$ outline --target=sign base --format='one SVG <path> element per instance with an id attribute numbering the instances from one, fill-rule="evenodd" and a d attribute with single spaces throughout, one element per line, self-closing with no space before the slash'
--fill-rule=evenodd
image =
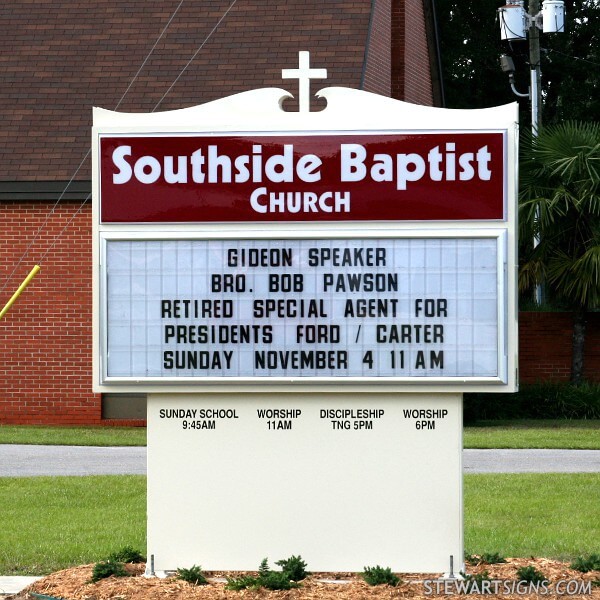
<path id="1" fill-rule="evenodd" d="M 312 572 L 359 571 L 370 565 L 389 566 L 394 572 L 447 572 L 452 555 L 455 565 L 462 565 L 462 394 L 323 394 L 152 394 L 148 396 L 148 556 L 153 558 L 155 571 L 170 571 L 199 564 L 206 570 L 255 570 L 266 556 L 272 562 L 300 554 Z"/>

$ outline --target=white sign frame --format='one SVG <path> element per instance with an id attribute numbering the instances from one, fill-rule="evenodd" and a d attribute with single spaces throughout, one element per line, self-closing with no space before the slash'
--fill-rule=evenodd
<path id="1" fill-rule="evenodd" d="M 516 104 L 471 111 L 438 109 L 410 104 L 361 91 L 342 88 L 326 88 L 318 94 L 327 100 L 327 108 L 320 112 L 289 113 L 281 110 L 281 102 L 290 95 L 282 89 L 268 88 L 243 93 L 196 107 L 151 115 L 118 113 L 94 108 L 93 148 L 93 219 L 94 309 L 93 387 L 95 392 L 161 392 L 202 393 L 244 391 L 254 393 L 262 390 L 292 392 L 301 388 L 306 391 L 333 391 L 351 386 L 354 391 L 372 391 L 374 384 L 380 392 L 401 391 L 445 392 L 464 391 L 515 391 L 517 387 L 517 293 L 516 190 L 518 145 Z M 505 285 L 498 297 L 503 305 L 499 313 L 499 337 L 506 341 L 500 355 L 506 353 L 505 378 L 454 380 L 428 378 L 410 379 L 394 378 L 358 379 L 345 377 L 325 378 L 260 378 L 251 380 L 230 378 L 203 378 L 190 381 L 107 380 L 104 376 L 104 281 L 102 247 L 104 239 L 165 239 L 180 238 L 201 239 L 332 238 L 415 237 L 416 227 L 421 237 L 478 237 L 479 232 L 505 238 Z M 327 222 L 150 224 L 100 223 L 99 142 L 101 135 L 222 135 L 229 134 L 294 135 L 370 133 L 416 133 L 425 131 L 439 133 L 472 132 L 503 132 L 505 139 L 505 159 L 506 219 L 501 221 L 405 222 Z"/>
<path id="2" fill-rule="evenodd" d="M 497 248 L 496 283 L 498 292 L 496 306 L 498 318 L 497 365 L 498 374 L 494 377 L 473 376 L 468 378 L 468 385 L 489 384 L 507 384 L 507 333 L 504 312 L 504 304 L 506 296 L 506 232 L 499 229 L 461 230 L 443 233 L 427 229 L 423 230 L 413 229 L 401 236 L 390 231 L 376 237 L 363 235 L 359 240 L 382 239 L 420 240 L 425 239 L 486 239 L 495 240 Z M 232 385 L 238 384 L 258 386 L 265 384 L 284 384 L 294 380 L 299 383 L 316 380 L 324 386 L 336 385 L 341 382 L 373 384 L 408 385 L 417 378 L 410 376 L 342 376 L 336 377 L 328 376 L 296 378 L 288 376 L 270 376 L 258 377 L 228 376 L 225 381 Z M 104 334 L 102 341 L 103 349 L 100 355 L 107 356 L 107 338 L 108 332 L 107 319 L 108 302 L 105 297 L 107 288 L 106 247 L 108 241 L 138 241 L 138 238 L 125 234 L 110 233 L 101 235 L 102 241 L 102 261 L 101 276 L 104 283 L 102 287 L 102 303 L 103 309 L 101 317 Z M 136 381 L 136 386 L 149 386 L 148 391 L 152 391 L 157 383 L 162 386 L 171 385 L 178 388 L 193 386 L 199 381 L 210 384 L 224 383 L 225 377 L 212 376 L 198 377 L 160 377 L 140 376 Z M 420 385 L 465 385 L 464 377 L 456 376 L 421 377 Z M 107 365 L 103 361 L 102 370 L 103 382 L 107 384 L 121 384 L 126 385 L 131 381 L 131 377 L 108 376 Z M 336 240 L 357 239 L 355 230 L 338 230 L 335 236 L 329 235 L 325 238 L 322 233 L 318 239 Z M 166 236 L 156 233 L 145 237 L 145 241 L 158 241 L 181 240 L 181 236 L 172 234 Z M 186 236 L 185 240 L 223 240 L 223 236 L 213 233 L 199 237 Z M 298 236 L 296 231 L 290 235 L 285 235 L 284 240 L 307 239 L 303 236 Z M 251 240 L 272 239 L 264 235 L 255 235 Z"/>

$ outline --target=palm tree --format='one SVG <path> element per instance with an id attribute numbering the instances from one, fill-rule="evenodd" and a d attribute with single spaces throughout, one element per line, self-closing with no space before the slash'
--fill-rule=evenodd
<path id="1" fill-rule="evenodd" d="M 520 292 L 530 292 L 535 286 L 544 282 L 549 296 L 568 306 L 574 312 L 571 381 L 578 385 L 583 379 L 583 367 L 586 315 L 589 310 L 600 308 L 600 122 L 585 123 L 572 121 L 548 127 L 540 131 L 538 137 L 527 136 L 523 145 L 521 166 L 520 219 L 521 259 L 519 278 Z M 540 243 L 531 243 L 535 236 Z"/>

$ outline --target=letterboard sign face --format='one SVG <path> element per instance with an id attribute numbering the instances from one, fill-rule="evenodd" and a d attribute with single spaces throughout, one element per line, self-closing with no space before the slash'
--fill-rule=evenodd
<path id="1" fill-rule="evenodd" d="M 329 105 L 323 113 L 291 114 L 268 105 L 261 90 L 218 103 L 165 115 L 126 115 L 97 110 L 94 129 L 95 259 L 96 264 L 95 385 L 97 390 L 196 390 L 197 386 L 373 385 L 391 388 L 434 386 L 438 389 L 513 389 L 516 383 L 515 172 L 514 106 L 480 111 L 450 111 L 418 107 L 350 90 L 323 90 Z M 253 118 L 243 121 L 250 105 Z"/>
<path id="2" fill-rule="evenodd" d="M 504 253 L 503 240 L 496 238 L 388 238 L 384 239 L 240 240 L 106 241 L 108 320 L 107 377 L 161 378 L 254 377 L 387 377 L 414 378 L 441 377 L 500 377 L 498 326 L 499 267 Z"/>

